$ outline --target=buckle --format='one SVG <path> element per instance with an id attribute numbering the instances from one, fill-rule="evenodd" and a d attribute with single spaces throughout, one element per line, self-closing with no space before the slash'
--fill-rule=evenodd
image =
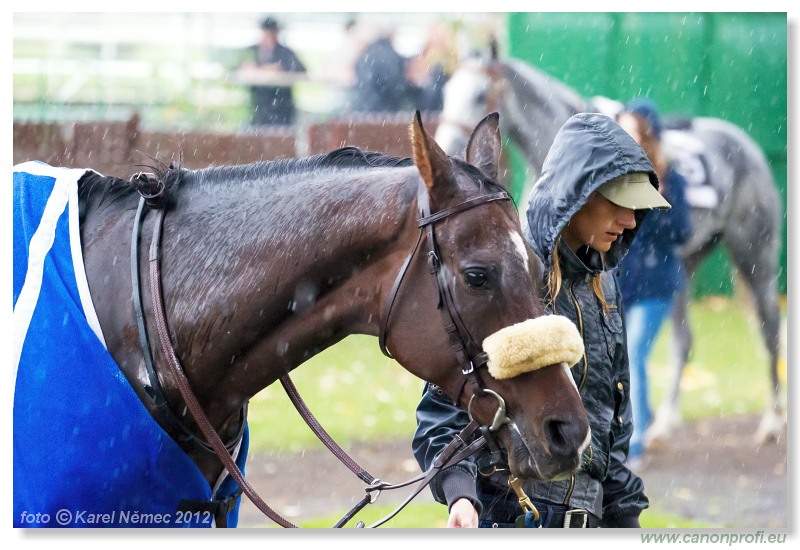
<path id="1" fill-rule="evenodd" d="M 586 528 L 588 524 L 588 511 L 584 509 L 567 510 L 565 513 L 563 528 Z"/>

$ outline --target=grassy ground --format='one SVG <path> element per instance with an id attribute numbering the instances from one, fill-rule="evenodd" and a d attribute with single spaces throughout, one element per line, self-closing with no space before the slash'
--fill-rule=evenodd
<path id="1" fill-rule="evenodd" d="M 359 336 L 350 338 L 317 356 L 291 374 L 302 396 L 316 416 L 337 442 L 344 446 L 354 441 L 376 439 L 411 439 L 415 426 L 414 413 L 423 383 L 382 355 L 374 338 Z M 734 299 L 711 298 L 693 303 L 690 313 L 695 339 L 695 348 L 682 382 L 681 406 L 683 417 L 688 420 L 711 416 L 761 412 L 766 404 L 767 388 L 767 357 L 753 315 L 746 305 Z M 258 394 L 251 402 L 250 419 L 253 452 L 276 450 L 296 452 L 322 446 L 293 409 L 280 384 L 276 384 Z M 669 383 L 669 342 L 672 327 L 667 323 L 653 351 L 650 368 L 653 405 L 657 406 Z M 408 506 L 386 527 L 412 527 L 444 525 L 447 511 L 439 504 L 421 503 Z M 702 527 L 656 509 L 646 510 L 641 519 L 644 527 Z M 358 518 L 368 525 L 390 513 L 390 507 L 369 506 Z M 306 527 L 330 527 L 345 511 L 310 522 Z"/>
<path id="2" fill-rule="evenodd" d="M 382 528 L 441 528 L 446 527 L 447 519 L 447 511 L 443 505 L 436 503 L 411 503 L 390 520 L 380 526 Z M 650 529 L 671 528 L 704 528 L 712 526 L 700 522 L 688 520 L 656 510 L 648 509 L 643 512 L 640 518 L 642 528 Z M 386 504 L 382 505 L 374 504 L 367 507 L 345 526 L 345 528 L 356 528 L 357 522 L 362 521 L 368 527 L 383 519 L 395 511 L 395 506 Z M 343 517 L 347 510 L 341 510 L 328 516 L 316 518 L 299 523 L 297 527 L 306 528 L 330 528 L 334 525 Z M 281 529 L 271 522 L 265 521 L 264 527 Z"/>

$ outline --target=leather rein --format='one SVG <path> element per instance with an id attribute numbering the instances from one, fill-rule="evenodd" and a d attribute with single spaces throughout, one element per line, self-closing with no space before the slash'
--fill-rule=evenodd
<path id="1" fill-rule="evenodd" d="M 192 389 L 174 349 L 169 332 L 162 292 L 160 260 L 160 243 L 164 219 L 167 207 L 161 197 L 165 191 L 164 184 L 151 174 L 139 173 L 130 178 L 141 196 L 134 220 L 131 244 L 131 269 L 134 308 L 149 384 L 145 384 L 145 392 L 151 397 L 166 423 L 183 434 L 179 438 L 217 456 L 239 487 L 260 511 L 279 525 L 291 528 L 298 527 L 282 517 L 262 500 L 245 478 L 232 455 L 244 434 L 247 413 L 246 406 L 241 410 L 239 427 L 231 440 L 224 443 L 208 419 Z M 454 297 L 445 277 L 435 236 L 435 224 L 453 215 L 489 202 L 512 199 L 505 190 L 479 195 L 450 208 L 434 213 L 430 213 L 429 198 L 425 184 L 420 182 L 418 200 L 420 233 L 414 247 L 403 264 L 387 297 L 380 329 L 379 344 L 383 353 L 392 358 L 386 347 L 386 335 L 391 311 L 408 268 L 420 247 L 423 235 L 427 235 L 429 268 L 436 281 L 438 293 L 438 309 L 442 312 L 453 350 L 458 358 L 464 376 L 458 387 L 457 399 L 469 378 L 473 378 L 477 388 L 482 387 L 474 369 L 485 366 L 488 358 L 471 336 L 459 314 Z M 418 486 L 395 511 L 369 527 L 376 527 L 390 520 L 427 486 L 438 472 L 457 463 L 488 445 L 494 446 L 491 434 L 509 420 L 505 415 L 505 404 L 501 397 L 487 389 L 481 390 L 495 396 L 498 401 L 498 410 L 491 426 L 482 426 L 470 415 L 470 422 L 447 446 L 427 471 L 406 482 L 393 485 L 374 477 L 352 459 L 327 433 L 315 418 L 298 393 L 288 374 L 280 378 L 281 383 L 300 415 L 325 446 L 346 466 L 367 484 L 366 495 L 333 527 L 342 527 L 365 506 L 375 501 L 382 490 L 405 487 L 419 481 Z M 146 207 L 156 211 L 156 219 L 149 252 L 149 275 L 153 310 L 158 336 L 167 365 L 188 410 L 204 437 L 194 434 L 172 411 L 167 402 L 155 371 L 143 313 L 139 280 L 139 240 Z M 469 444 L 476 432 L 481 433 Z M 364 527 L 363 522 L 358 522 L 357 527 Z M 218 520 L 224 521 L 224 513 Z"/>

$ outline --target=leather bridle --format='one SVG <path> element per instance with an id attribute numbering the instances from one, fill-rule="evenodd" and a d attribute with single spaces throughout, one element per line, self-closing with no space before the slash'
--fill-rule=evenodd
<path id="1" fill-rule="evenodd" d="M 417 198 L 419 215 L 418 222 L 419 234 L 415 245 L 404 262 L 387 296 L 380 325 L 379 344 L 381 351 L 388 357 L 393 358 L 387 347 L 386 342 L 390 316 L 400 288 L 406 273 L 421 244 L 423 235 L 427 236 L 428 252 L 428 267 L 436 283 L 438 299 L 437 308 L 442 314 L 444 325 L 448 333 L 452 350 L 456 356 L 464 376 L 451 397 L 457 401 L 469 376 L 473 375 L 476 369 L 485 365 L 488 361 L 488 357 L 479 344 L 475 341 L 460 315 L 452 287 L 448 283 L 436 237 L 436 223 L 462 212 L 492 202 L 512 199 L 506 191 L 498 191 L 478 195 L 456 205 L 434 213 L 430 212 L 429 195 L 424 183 L 420 181 Z"/>
<path id="2" fill-rule="evenodd" d="M 133 301 L 148 380 L 145 389 L 168 424 L 178 429 L 183 435 L 182 441 L 196 444 L 200 448 L 216 455 L 241 489 L 261 512 L 283 527 L 297 527 L 269 507 L 248 483 L 231 454 L 241 441 L 246 421 L 246 406 L 240 412 L 240 424 L 234 437 L 225 444 L 211 424 L 193 392 L 172 344 L 165 312 L 161 286 L 160 257 L 160 241 L 166 208 L 165 188 L 162 182 L 151 174 L 138 173 L 130 179 L 141 196 L 134 220 L 131 249 L 131 273 L 133 289 Z M 458 359 L 463 377 L 458 386 L 457 399 L 470 377 L 474 377 L 479 388 L 480 384 L 475 371 L 487 363 L 488 357 L 474 340 L 459 314 L 452 288 L 448 285 L 442 264 L 435 231 L 436 223 L 459 213 L 490 202 L 512 199 L 506 191 L 498 191 L 478 195 L 447 209 L 431 213 L 427 189 L 421 179 L 418 190 L 419 234 L 415 245 L 404 262 L 387 297 L 381 323 L 379 341 L 382 352 L 391 358 L 385 344 L 391 311 L 406 273 L 421 244 L 423 235 L 427 235 L 429 268 L 436 281 L 438 296 L 437 308 L 441 311 L 454 353 Z M 471 403 L 468 410 L 470 422 L 446 447 L 426 472 L 409 481 L 395 485 L 386 483 L 372 476 L 346 455 L 315 420 L 286 374 L 281 380 L 294 405 L 318 437 L 342 462 L 367 483 L 367 495 L 334 526 L 341 527 L 382 490 L 404 487 L 419 481 L 417 488 L 394 512 L 371 527 L 376 527 L 388 521 L 426 487 L 438 472 L 455 464 L 477 452 L 487 444 L 494 445 L 491 434 L 508 422 L 502 397 L 486 389 L 482 390 L 498 399 L 498 409 L 491 426 L 482 426 L 472 418 Z M 171 410 L 161 388 L 153 363 L 142 307 L 139 280 L 138 244 L 146 206 L 157 211 L 149 255 L 149 271 L 153 313 L 161 346 L 169 370 L 188 409 L 203 436 L 199 436 L 185 426 Z M 217 511 L 216 518 L 220 527 L 230 507 Z"/>

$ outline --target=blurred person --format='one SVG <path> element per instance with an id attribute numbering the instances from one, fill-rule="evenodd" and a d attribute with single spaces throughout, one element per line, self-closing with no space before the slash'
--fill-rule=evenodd
<path id="1" fill-rule="evenodd" d="M 630 389 L 623 307 L 614 271 L 635 240 L 640 223 L 656 208 L 669 208 L 668 202 L 657 192 L 658 178 L 643 149 L 611 118 L 594 112 L 571 116 L 557 134 L 529 198 L 525 236 L 543 267 L 543 297 L 549 313 L 565 316 L 577 325 L 584 342 L 585 356 L 570 370 L 587 412 L 591 429 L 591 441 L 583 454 L 581 467 L 571 478 L 555 481 L 525 480 L 523 489 L 539 513 L 538 520 L 520 507 L 520 498 L 509 486 L 507 466 L 499 464 L 493 472 L 489 448 L 437 474 L 429 486 L 435 499 L 449 507 L 448 527 L 640 527 L 639 515 L 649 504 L 642 481 L 626 464 L 629 440 L 633 430 L 629 399 Z M 440 388 L 427 383 L 417 410 L 417 429 L 413 439 L 413 454 L 424 472 L 469 420 L 468 413 L 457 407 Z"/>
<path id="2" fill-rule="evenodd" d="M 655 104 L 648 99 L 640 98 L 628 103 L 617 116 L 617 122 L 645 150 L 659 177 L 659 190 L 673 207 L 669 211 L 654 211 L 643 223 L 625 258 L 621 263 L 619 281 L 626 313 L 628 347 L 631 375 L 631 402 L 633 414 L 633 432 L 630 445 L 629 460 L 632 467 L 639 467 L 646 445 L 644 433 L 653 419 L 650 403 L 647 364 L 664 319 L 670 314 L 676 296 L 686 285 L 686 275 L 676 248 L 687 242 L 691 235 L 690 208 L 685 197 L 686 181 L 670 164 L 661 147 L 662 121 Z"/>
<path id="3" fill-rule="evenodd" d="M 410 88 L 406 76 L 406 66 L 407 60 L 396 51 L 393 45 L 394 29 L 384 21 L 361 21 L 359 34 L 366 43 L 356 59 L 354 67 L 355 81 L 353 85 L 349 107 L 354 112 L 397 112 L 410 108 L 409 101 Z M 372 39 L 364 38 L 364 32 L 374 35 Z"/>
<path id="4" fill-rule="evenodd" d="M 248 75 L 277 75 L 281 73 L 306 73 L 306 68 L 293 51 L 281 43 L 279 39 L 280 28 L 277 20 L 271 17 L 265 17 L 260 24 L 262 34 L 259 43 L 253 46 L 255 60 L 243 64 L 239 70 L 239 75 L 246 79 Z M 253 109 L 251 125 L 289 125 L 295 123 L 296 109 L 291 85 L 251 85 L 251 98 Z"/>
<path id="5" fill-rule="evenodd" d="M 450 75 L 455 68 L 457 60 L 457 54 L 455 46 L 447 28 L 442 23 L 434 23 L 429 27 L 427 36 L 421 52 L 408 60 L 406 74 L 410 87 L 413 107 L 421 111 L 427 111 L 438 112 L 442 110 L 444 101 L 443 94 L 443 88 Z"/>

